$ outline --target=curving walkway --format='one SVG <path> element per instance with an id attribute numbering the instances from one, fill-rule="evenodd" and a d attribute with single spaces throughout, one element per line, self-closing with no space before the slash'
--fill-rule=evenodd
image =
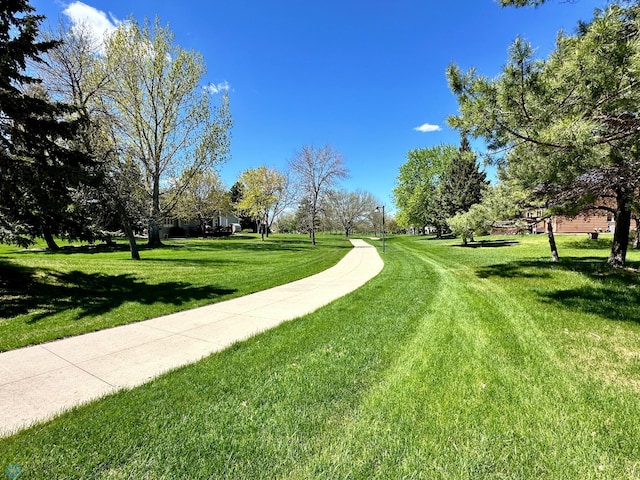
<path id="1" fill-rule="evenodd" d="M 305 315 L 358 288 L 382 271 L 383 263 L 375 248 L 362 240 L 351 240 L 354 248 L 334 267 L 310 277 L 232 300 L 131 324 L 38 345 L 0 353 L 0 436 L 5 436 L 39 421 L 45 420 L 70 408 L 124 388 L 137 386 L 171 369 L 197 361 L 206 356 L 286 321 Z"/>

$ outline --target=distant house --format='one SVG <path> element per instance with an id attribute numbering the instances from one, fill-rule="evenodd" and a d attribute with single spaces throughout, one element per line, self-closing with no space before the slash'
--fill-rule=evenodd
<path id="1" fill-rule="evenodd" d="M 551 222 L 554 233 L 565 234 L 591 233 L 594 232 L 612 232 L 615 228 L 615 220 L 612 214 L 603 212 L 595 212 L 595 213 L 580 215 L 573 218 L 562 216 L 554 216 L 549 219 L 543 220 L 533 224 L 533 233 L 544 233 L 547 229 L 547 222 Z"/>
<path id="2" fill-rule="evenodd" d="M 207 220 L 204 225 L 205 232 L 202 232 L 201 223 L 197 220 L 184 220 L 170 217 L 164 218 L 160 227 L 160 234 L 161 238 L 179 237 L 196 237 L 205 235 L 210 236 L 219 236 L 230 235 L 241 230 L 239 217 L 227 213 L 227 215 L 223 215 Z"/>
<path id="3" fill-rule="evenodd" d="M 570 217 L 558 215 L 543 219 L 541 210 L 527 212 L 523 218 L 506 221 L 494 222 L 492 230 L 492 234 L 499 234 L 506 235 L 522 233 L 546 233 L 549 221 L 554 233 L 563 234 L 582 234 L 601 233 L 612 232 L 615 228 L 615 220 L 612 214 L 595 210 L 587 214 L 582 214 L 575 217 Z"/>

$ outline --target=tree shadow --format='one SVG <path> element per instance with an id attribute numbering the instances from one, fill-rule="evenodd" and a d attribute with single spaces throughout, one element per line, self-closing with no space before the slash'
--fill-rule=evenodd
<path id="1" fill-rule="evenodd" d="M 496 264 L 476 269 L 476 275 L 480 278 L 486 279 L 491 277 L 512 278 L 551 278 L 551 273 L 543 268 L 544 262 L 524 262 L 513 262 L 502 264 Z"/>
<path id="2" fill-rule="evenodd" d="M 119 243 L 107 244 L 99 243 L 101 244 L 73 245 L 66 245 L 60 246 L 59 250 L 51 250 L 47 248 L 29 248 L 17 253 L 30 253 L 28 254 L 41 253 L 47 255 L 63 254 L 67 255 L 76 254 L 93 254 L 100 253 L 123 252 L 131 250 L 128 244 Z M 142 251 L 147 249 L 146 245 L 138 245 L 138 250 Z"/>
<path id="3" fill-rule="evenodd" d="M 576 272 L 592 280 L 593 284 L 569 289 L 554 288 L 550 281 L 548 289 L 536 292 L 544 303 L 557 305 L 569 309 L 602 316 L 611 320 L 640 323 L 640 277 L 638 273 L 639 262 L 627 262 L 627 269 L 615 269 L 608 266 L 602 257 L 563 257 L 560 262 L 552 262 L 548 260 L 535 260 L 511 262 L 483 267 L 476 270 L 476 275 L 481 278 L 497 277 L 508 278 L 551 278 L 553 270 L 569 271 Z"/>
<path id="4" fill-rule="evenodd" d="M 230 249 L 238 249 L 237 242 L 244 242 L 241 249 L 254 251 L 258 250 L 265 251 L 295 251 L 308 250 L 310 245 L 310 239 L 295 237 L 266 237 L 263 241 L 258 234 L 252 235 L 234 235 L 226 237 L 193 237 L 182 239 L 174 239 L 164 242 L 160 247 L 149 247 L 146 242 L 138 244 L 138 249 L 141 253 L 153 251 L 204 250 L 209 251 L 222 251 Z M 67 255 L 78 254 L 88 254 L 122 252 L 129 252 L 129 243 L 118 242 L 111 244 L 102 243 L 90 245 L 64 245 L 55 251 L 44 248 L 35 248 L 27 249 L 16 253 L 50 255 L 63 254 Z M 343 245 L 331 243 L 330 248 L 348 249 L 352 248 L 348 242 Z M 319 246 L 323 246 L 324 242 L 320 238 L 317 242 Z M 142 261 L 156 259 L 148 259 L 142 254 Z"/>
<path id="5" fill-rule="evenodd" d="M 640 288 L 636 285 L 625 286 L 595 288 L 593 287 L 583 287 L 540 294 L 547 303 L 562 305 L 566 308 L 598 315 L 616 321 L 633 322 L 640 323 L 640 312 L 638 308 L 640 301 Z"/>
<path id="6" fill-rule="evenodd" d="M 36 323 L 54 314 L 68 310 L 77 310 L 76 320 L 88 315 L 93 316 L 107 313 L 128 301 L 146 305 L 157 303 L 180 305 L 193 300 L 212 300 L 218 297 L 234 293 L 236 290 L 213 285 L 197 286 L 184 282 L 166 282 L 151 284 L 138 280 L 131 274 L 110 275 L 101 273 L 63 272 L 19 266 L 0 260 L 0 318 L 9 318 L 21 315 L 31 314 L 28 323 Z"/>
<path id="7" fill-rule="evenodd" d="M 519 244 L 519 242 L 514 240 L 482 240 L 477 242 L 470 242 L 466 244 L 460 244 L 452 245 L 453 247 L 476 248 L 494 248 L 507 247 L 514 246 Z"/>
<path id="8" fill-rule="evenodd" d="M 580 250 L 610 250 L 612 243 L 612 239 L 600 238 L 594 240 L 584 237 L 586 238 L 577 239 L 563 244 L 563 247 L 575 249 Z"/>

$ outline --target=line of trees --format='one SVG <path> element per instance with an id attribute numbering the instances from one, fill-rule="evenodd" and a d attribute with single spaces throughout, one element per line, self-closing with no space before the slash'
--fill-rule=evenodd
<path id="1" fill-rule="evenodd" d="M 122 229 L 130 240 L 132 258 L 139 258 L 134 235 L 135 230 L 146 229 L 150 246 L 160 246 L 159 221 L 175 212 L 181 198 L 226 159 L 229 151 L 231 123 L 228 98 L 225 94 L 217 102 L 201 84 L 206 70 L 202 56 L 198 52 L 184 50 L 174 44 L 173 34 L 156 19 L 153 23 L 146 21 L 140 26 L 132 17 L 104 39 L 96 39 L 87 26 L 62 24 L 57 31 L 39 31 L 42 20 L 26 0 L 9 0 L 0 6 L 0 42 L 4 54 L 0 69 L 0 137 L 2 144 L 0 163 L 0 240 L 25 245 L 35 237 L 44 237 L 50 249 L 58 249 L 53 236 L 61 235 L 76 238 L 108 237 L 110 231 Z"/>
<path id="2" fill-rule="evenodd" d="M 546 59 L 537 58 L 531 45 L 519 38 L 510 47 L 508 61 L 497 78 L 486 78 L 472 69 L 464 72 L 453 63 L 447 70 L 447 80 L 459 103 L 459 114 L 449 117 L 448 123 L 459 131 L 463 139 L 469 136 L 483 139 L 488 146 L 487 160 L 498 167 L 499 184 L 488 188 L 472 163 L 451 176 L 451 165 L 461 165 L 462 146 L 457 153 L 451 145 L 409 151 L 408 160 L 400 169 L 394 196 L 400 211 L 397 219 L 405 226 L 433 226 L 439 234 L 449 228 L 466 240 L 498 220 L 516 217 L 524 211 L 534 209 L 547 219 L 554 215 L 574 216 L 599 210 L 613 214 L 616 223 L 608 263 L 615 268 L 625 266 L 632 218 L 640 226 L 640 20 L 640 1 L 612 1 L 605 9 L 595 11 L 592 21 L 578 24 L 575 34 L 559 32 L 554 49 Z M 471 203 L 455 202 L 461 186 L 477 187 L 484 192 Z M 499 0 L 503 6 L 540 6 L 546 0 Z M 547 222 L 552 259 L 559 258 L 550 222 Z"/>
<path id="3" fill-rule="evenodd" d="M 157 19 L 140 23 L 131 17 L 104 38 L 98 38 L 87 25 L 62 23 L 55 29 L 40 29 L 44 16 L 37 15 L 27 0 L 8 0 L 0 5 L 0 44 L 3 54 L 0 72 L 0 241 L 25 245 L 42 236 L 51 250 L 57 249 L 56 237 L 63 236 L 72 239 L 107 239 L 118 230 L 124 232 L 129 241 L 132 259 L 140 259 L 135 236 L 145 230 L 149 247 L 161 246 L 160 226 L 166 218 L 197 220 L 203 233 L 207 222 L 221 214 L 236 213 L 246 226 L 251 221 L 267 236 L 275 221 L 289 212 L 300 218 L 297 230 L 308 230 L 313 244 L 319 221 L 329 219 L 348 235 L 376 205 L 369 193 L 340 191 L 337 184 L 348 175 L 341 153 L 330 147 L 305 146 L 291 158 L 286 172 L 264 165 L 244 171 L 230 190 L 224 186 L 216 169 L 228 158 L 232 125 L 227 94 L 214 97 L 202 83 L 206 70 L 203 57 L 197 52 L 184 50 L 174 43 L 173 33 Z"/>
<path id="4" fill-rule="evenodd" d="M 290 160 L 286 171 L 262 165 L 258 167 L 247 169 L 239 175 L 238 180 L 232 189 L 235 193 L 233 203 L 236 213 L 239 217 L 252 219 L 256 226 L 256 230 L 267 236 L 272 229 L 287 232 L 308 232 L 314 245 L 316 231 L 320 228 L 343 231 L 348 238 L 354 230 L 369 231 L 375 228 L 374 208 L 379 204 L 372 194 L 359 190 L 351 192 L 339 187 L 339 182 L 348 175 L 342 154 L 329 145 L 323 147 L 303 146 Z"/>
<path id="5" fill-rule="evenodd" d="M 395 203 L 399 210 L 397 217 L 398 223 L 403 227 L 421 230 L 427 226 L 433 228 L 438 237 L 451 230 L 449 219 L 459 214 L 466 212 L 475 204 L 480 202 L 488 185 L 485 172 L 482 171 L 466 137 L 463 137 L 459 147 L 451 145 L 439 145 L 434 147 L 411 150 L 407 156 L 407 162 L 401 166 L 393 193 Z"/>
<path id="6" fill-rule="evenodd" d="M 462 72 L 455 64 L 448 67 L 447 78 L 460 106 L 459 114 L 450 118 L 448 123 L 463 133 L 485 139 L 504 177 L 529 193 L 530 200 L 543 204 L 552 212 L 573 215 L 587 210 L 602 209 L 614 214 L 616 222 L 608 263 L 615 268 L 625 266 L 632 214 L 638 210 L 640 190 L 640 112 L 640 3 L 616 2 L 597 12 L 589 23 L 580 23 L 575 34 L 559 33 L 554 50 L 547 59 L 535 59 L 533 46 L 519 38 L 511 45 L 508 61 L 497 78 L 491 79 L 479 75 L 473 70 Z"/>

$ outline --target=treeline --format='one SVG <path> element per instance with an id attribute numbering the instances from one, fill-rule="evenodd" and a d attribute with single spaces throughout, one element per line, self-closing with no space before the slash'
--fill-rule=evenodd
<path id="1" fill-rule="evenodd" d="M 447 70 L 448 82 L 458 101 L 460 111 L 447 121 L 463 135 L 483 139 L 488 146 L 487 161 L 496 165 L 500 184 L 487 190 L 487 200 L 445 220 L 449 227 L 466 235 L 522 210 L 533 209 L 542 211 L 544 217 L 559 215 L 574 216 L 598 210 L 609 212 L 615 219 L 615 229 L 608 263 L 615 268 L 625 266 L 632 218 L 640 226 L 640 111 L 640 4 L 636 1 L 619 1 L 595 12 L 592 21 L 578 24 L 574 34 L 559 32 L 555 48 L 546 59 L 536 58 L 534 47 L 519 38 L 510 47 L 508 61 L 496 78 L 491 79 L 478 74 L 474 69 L 464 72 L 453 63 Z M 526 1 L 501 0 L 503 5 L 541 5 L 543 0 Z M 403 211 L 399 217 L 408 222 L 416 220 Z M 549 232 L 551 249 L 554 249 L 553 232 Z M 403 186 L 403 171 L 398 179 Z"/>
<path id="2" fill-rule="evenodd" d="M 88 25 L 62 23 L 56 30 L 40 28 L 45 17 L 37 14 L 27 0 L 6 0 L 0 6 L 0 142 L 0 241 L 27 246 L 37 236 L 45 239 L 50 249 L 57 250 L 56 238 L 110 240 L 111 236 L 122 232 L 129 240 L 132 258 L 139 259 L 136 236 L 144 232 L 150 247 L 161 245 L 160 227 L 167 218 L 197 220 L 201 227 L 221 214 L 234 213 L 270 230 L 275 220 L 289 211 L 297 211 L 299 228 L 310 232 L 313 243 L 319 219 L 335 211 L 335 221 L 348 235 L 374 201 L 364 192 L 351 193 L 338 189 L 338 181 L 348 175 L 341 154 L 330 147 L 304 147 L 290 160 L 287 173 L 264 166 L 243 172 L 231 189 L 223 185 L 217 170 L 229 157 L 232 124 L 228 94 L 202 84 L 207 67 L 200 53 L 176 46 L 172 31 L 157 20 L 140 23 L 131 17 L 104 38 L 98 38 Z"/>

